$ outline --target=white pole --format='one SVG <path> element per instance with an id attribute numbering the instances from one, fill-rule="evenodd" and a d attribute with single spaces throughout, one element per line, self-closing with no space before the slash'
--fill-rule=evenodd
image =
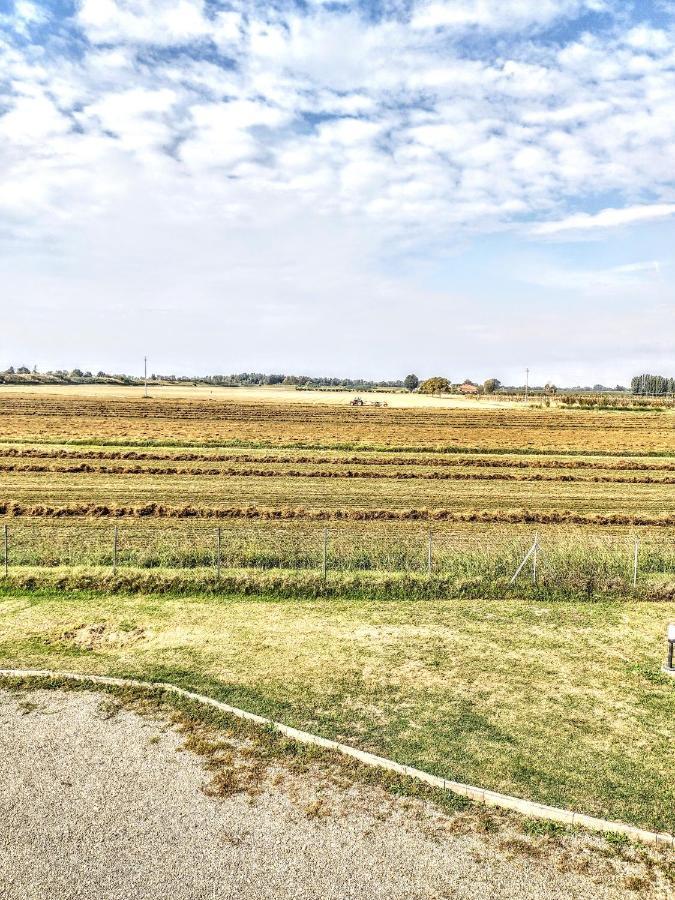
<path id="1" fill-rule="evenodd" d="M 633 587 L 635 588 L 637 585 L 638 565 L 639 547 L 639 540 L 636 540 L 634 547 L 633 576 Z"/>
<path id="2" fill-rule="evenodd" d="M 536 584 L 537 580 L 538 545 L 538 533 L 535 536 L 533 547 L 533 561 L 532 578 L 533 584 Z"/>
<path id="3" fill-rule="evenodd" d="M 148 397 L 147 384 L 147 356 L 145 356 L 144 359 L 144 397 L 146 398 Z"/>
<path id="4" fill-rule="evenodd" d="M 526 374 L 525 395 L 525 401 L 527 402 L 528 398 L 529 388 L 529 368 L 526 368 Z"/>
<path id="5" fill-rule="evenodd" d="M 510 584 L 513 584 L 516 580 L 518 576 L 532 555 L 535 551 L 536 544 L 534 542 L 527 552 L 524 557 L 510 581 Z"/>
<path id="6" fill-rule="evenodd" d="M 322 568 L 323 578 L 326 579 L 327 577 L 327 556 L 328 534 L 328 529 L 329 528 L 325 527 L 323 533 L 323 563 Z"/>

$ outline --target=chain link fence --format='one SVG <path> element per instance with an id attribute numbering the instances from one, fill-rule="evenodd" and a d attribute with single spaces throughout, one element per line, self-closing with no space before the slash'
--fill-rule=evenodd
<path id="1" fill-rule="evenodd" d="M 162 569 L 258 570 L 262 569 L 313 570 L 324 573 L 393 572 L 448 576 L 460 579 L 515 580 L 528 578 L 537 583 L 610 582 L 616 580 L 634 585 L 645 575 L 675 575 L 675 535 L 671 529 L 596 532 L 589 529 L 553 528 L 537 533 L 525 526 L 495 526 L 480 528 L 422 527 L 418 525 L 331 524 L 327 526 L 275 523 L 228 523 L 215 526 L 194 522 L 164 525 L 131 522 L 71 523 L 36 524 L 10 521 L 3 524 L 2 549 L 5 574 L 15 567 L 53 568 L 58 567 Z"/>

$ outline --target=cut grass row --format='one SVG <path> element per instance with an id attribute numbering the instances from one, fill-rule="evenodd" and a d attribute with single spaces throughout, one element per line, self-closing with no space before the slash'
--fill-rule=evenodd
<path id="1" fill-rule="evenodd" d="M 225 453 L 204 448 L 199 452 L 182 452 L 166 447 L 153 452 L 124 449 L 83 448 L 39 446 L 0 446 L 0 461 L 3 466 L 40 465 L 67 465 L 82 462 L 114 461 L 133 466 L 159 462 L 168 465 L 194 463 L 250 465 L 285 465 L 340 468 L 348 466 L 371 467 L 386 470 L 391 467 L 424 471 L 438 468 L 537 470 L 599 470 L 603 473 L 612 472 L 632 472 L 665 473 L 675 471 L 675 462 L 667 459 L 651 459 L 647 462 L 640 458 L 624 457 L 606 458 L 554 458 L 532 454 L 527 459 L 520 455 L 502 456 L 477 454 L 428 455 L 388 452 L 375 452 L 356 454 L 345 452 L 327 456 L 317 451 L 308 454 L 297 451 L 275 451 L 262 450 L 253 453 L 236 449 Z"/>
<path id="2" fill-rule="evenodd" d="M 23 592 L 5 592 L 0 603 L 0 664 L 4 667 L 50 668 L 171 681 L 298 727 L 361 747 L 435 773 L 531 799 L 671 832 L 675 829 L 675 783 L 672 752 L 672 722 L 675 717 L 675 684 L 660 673 L 666 624 L 675 615 L 675 604 L 536 604 L 516 599 L 500 601 L 371 602 L 342 600 L 291 602 L 199 596 L 175 597 Z"/>
<path id="3" fill-rule="evenodd" d="M 197 451 L 200 459 L 206 453 L 224 451 L 241 452 L 246 451 L 302 453 L 334 452 L 339 453 L 404 454 L 423 454 L 437 456 L 477 456 L 534 458 L 549 457 L 585 460 L 591 458 L 650 460 L 671 459 L 675 454 L 673 449 L 644 449 L 618 450 L 597 448 L 589 449 L 542 448 L 518 446 L 507 447 L 497 446 L 480 447 L 470 444 L 463 445 L 438 443 L 428 446 L 406 444 L 394 445 L 349 441 L 327 441 L 315 443 L 304 441 L 274 442 L 223 437 L 219 440 L 169 436 L 162 439 L 122 436 L 117 437 L 50 435 L 48 429 L 43 429 L 37 437 L 28 428 L 28 433 L 19 432 L 11 437 L 0 429 L 0 447 L 7 447 L 13 450 L 24 447 L 30 450 L 35 448 L 56 447 L 58 451 L 67 453 L 74 448 L 105 448 L 117 453 L 155 451 Z"/>
<path id="4" fill-rule="evenodd" d="M 377 469 L 373 468 L 357 469 L 335 465 L 318 469 L 308 466 L 298 468 L 292 463 L 285 468 L 264 466 L 252 467 L 246 465 L 232 466 L 196 466 L 120 464 L 110 465 L 82 462 L 70 464 L 56 464 L 16 462 L 9 463 L 0 461 L 0 473 L 46 473 L 52 476 L 79 474 L 157 476 L 216 476 L 220 478 L 243 477 L 266 478 L 330 478 L 379 480 L 481 481 L 552 482 L 675 485 L 675 476 L 664 474 L 653 475 L 606 472 L 599 474 L 582 475 L 556 472 L 552 474 L 532 470 L 513 472 L 501 470 L 487 472 L 468 465 L 462 470 L 444 471 L 409 468 L 405 470 Z"/>

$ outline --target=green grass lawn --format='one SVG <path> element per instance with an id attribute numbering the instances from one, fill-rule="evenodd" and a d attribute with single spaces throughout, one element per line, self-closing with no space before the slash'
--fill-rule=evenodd
<path id="1" fill-rule="evenodd" d="M 647 827 L 675 831 L 675 680 L 661 673 L 666 625 L 675 618 L 675 603 L 486 601 L 467 600 L 366 602 L 362 600 L 289 601 L 234 598 L 8 592 L 0 595 L 0 667 L 51 668 L 167 680 L 199 689 L 247 709 L 444 776 L 547 803 Z"/>

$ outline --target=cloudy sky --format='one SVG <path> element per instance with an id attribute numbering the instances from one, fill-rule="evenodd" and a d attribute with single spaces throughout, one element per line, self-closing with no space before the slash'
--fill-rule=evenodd
<path id="1" fill-rule="evenodd" d="M 0 364 L 138 371 L 147 352 L 153 372 L 199 373 L 253 370 L 395 378 L 409 372 L 521 382 L 527 365 L 536 383 L 624 383 L 640 370 L 675 375 L 675 0 L 231 0 L 0 0 Z"/>

